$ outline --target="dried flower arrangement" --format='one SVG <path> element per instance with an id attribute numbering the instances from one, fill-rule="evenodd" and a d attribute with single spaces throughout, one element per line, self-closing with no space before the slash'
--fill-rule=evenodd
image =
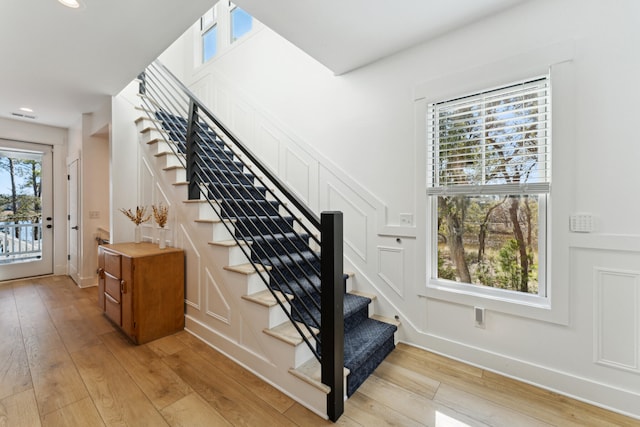
<path id="1" fill-rule="evenodd" d="M 158 225 L 160 228 L 164 228 L 167 222 L 168 216 L 168 207 L 161 204 L 158 206 L 152 205 L 153 214 L 155 221 Z"/>
<path id="2" fill-rule="evenodd" d="M 131 209 L 126 209 L 122 208 L 118 209 L 133 222 L 134 222 L 136 226 L 146 222 L 151 218 L 151 214 L 147 215 L 145 206 L 139 207 L 137 205 L 135 215 Z"/>

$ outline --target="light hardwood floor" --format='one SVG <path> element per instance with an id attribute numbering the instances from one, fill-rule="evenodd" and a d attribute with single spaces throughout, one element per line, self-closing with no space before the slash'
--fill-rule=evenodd
<path id="1" fill-rule="evenodd" d="M 331 425 L 184 331 L 140 346 L 133 345 L 105 319 L 96 306 L 96 288 L 79 289 L 66 277 L 58 276 L 0 284 L 0 426 L 165 426 L 316 426 Z M 640 422 L 405 345 L 400 345 L 346 403 L 345 412 L 337 424 L 348 426 L 541 426 L 639 426 Z"/>

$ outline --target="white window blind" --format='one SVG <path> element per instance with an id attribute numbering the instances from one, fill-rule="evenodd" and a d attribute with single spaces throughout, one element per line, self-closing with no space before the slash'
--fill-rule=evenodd
<path id="1" fill-rule="evenodd" d="M 550 126 L 550 86 L 548 76 L 496 90 L 488 91 L 457 99 L 428 105 L 428 138 L 430 142 L 428 153 L 429 182 L 427 193 L 434 195 L 457 194 L 518 194 L 549 193 L 551 177 Z"/>

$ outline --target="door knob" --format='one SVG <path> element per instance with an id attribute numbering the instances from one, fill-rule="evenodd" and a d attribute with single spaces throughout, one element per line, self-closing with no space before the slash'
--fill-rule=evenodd
<path id="1" fill-rule="evenodd" d="M 74 230 L 78 230 L 80 228 L 78 226 L 77 226 L 70 227 Z"/>

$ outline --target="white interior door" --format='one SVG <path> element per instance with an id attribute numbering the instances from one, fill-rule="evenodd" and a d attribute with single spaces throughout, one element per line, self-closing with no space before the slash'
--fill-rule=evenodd
<path id="1" fill-rule="evenodd" d="M 70 277 L 78 284 L 80 284 L 79 270 L 80 262 L 80 221 L 78 201 L 79 201 L 79 185 L 78 181 L 79 171 L 79 159 L 74 159 L 68 166 L 67 172 L 68 174 L 68 193 L 69 197 L 68 216 L 68 238 L 69 246 L 68 269 Z"/>
<path id="2" fill-rule="evenodd" d="M 51 146 L 13 141 L 0 140 L 0 196 L 2 205 L 0 215 L 0 281 L 49 274 L 53 274 L 53 229 L 55 222 L 53 217 L 52 152 Z"/>

